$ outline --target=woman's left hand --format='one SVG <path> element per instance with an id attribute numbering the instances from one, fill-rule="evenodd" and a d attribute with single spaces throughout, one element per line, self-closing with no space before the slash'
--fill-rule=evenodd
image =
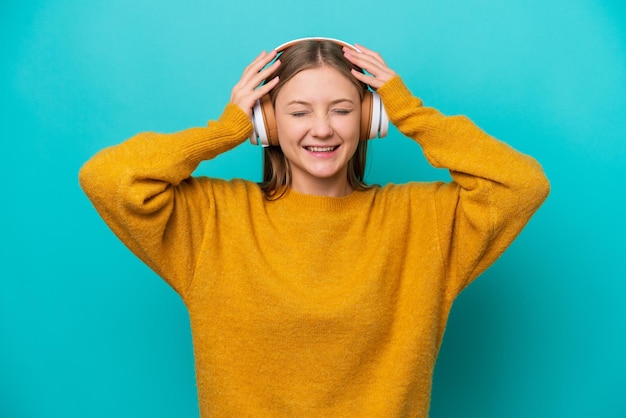
<path id="1" fill-rule="evenodd" d="M 394 71 L 390 69 L 382 58 L 378 53 L 368 49 L 356 43 L 355 46 L 360 52 L 348 47 L 343 48 L 344 55 L 350 62 L 367 71 L 370 74 L 364 74 L 356 70 L 352 70 L 353 75 L 359 80 L 376 90 L 396 75 Z"/>

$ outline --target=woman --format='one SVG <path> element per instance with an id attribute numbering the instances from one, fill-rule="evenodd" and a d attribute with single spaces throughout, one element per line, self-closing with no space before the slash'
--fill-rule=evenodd
<path id="1" fill-rule="evenodd" d="M 97 154 L 81 169 L 80 183 L 100 214 L 121 240 L 180 294 L 188 308 L 192 330 L 201 416 L 427 417 L 433 369 L 454 298 L 503 253 L 547 196 L 549 185 L 537 162 L 484 133 L 465 117 L 449 117 L 422 105 L 377 53 L 358 45 L 358 51 L 327 40 L 306 40 L 289 47 L 276 61 L 276 52 L 260 54 L 244 72 L 220 118 L 205 126 L 170 134 L 143 133 Z M 454 181 L 371 187 L 362 182 L 366 141 L 359 141 L 364 84 L 378 91 L 391 121 L 404 134 L 419 143 L 431 165 L 449 169 Z M 255 102 L 270 93 L 276 116 L 279 146 L 268 147 L 263 184 L 191 176 L 200 161 L 209 160 L 245 141 L 252 130 L 250 118 Z"/>

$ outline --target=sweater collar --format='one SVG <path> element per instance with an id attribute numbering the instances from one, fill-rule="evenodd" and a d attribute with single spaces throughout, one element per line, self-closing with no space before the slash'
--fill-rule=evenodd
<path id="1" fill-rule="evenodd" d="M 288 189 L 282 197 L 272 203 L 285 207 L 285 209 L 309 212 L 342 213 L 367 206 L 373 195 L 375 187 L 364 191 L 355 191 L 343 197 L 334 197 L 311 195 L 298 192 L 292 189 Z"/>

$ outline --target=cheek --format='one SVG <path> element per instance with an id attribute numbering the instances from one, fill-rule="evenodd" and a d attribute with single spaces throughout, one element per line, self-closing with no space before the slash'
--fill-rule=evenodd
<path id="1" fill-rule="evenodd" d="M 360 131 L 360 114 L 355 114 L 340 120 L 338 123 L 336 123 L 334 128 L 336 132 L 340 133 L 344 139 L 356 140 L 358 142 Z"/>
<path id="2" fill-rule="evenodd" d="M 279 137 L 279 141 L 283 143 L 283 140 L 292 140 L 302 135 L 306 130 L 306 129 L 303 123 L 298 121 L 298 119 L 276 116 L 276 125 Z"/>

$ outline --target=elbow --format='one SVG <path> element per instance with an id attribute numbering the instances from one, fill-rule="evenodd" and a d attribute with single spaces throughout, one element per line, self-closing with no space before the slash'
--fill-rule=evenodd
<path id="1" fill-rule="evenodd" d="M 551 189 L 551 186 L 549 181 L 546 175 L 544 174 L 543 173 L 541 184 L 538 188 L 539 193 L 542 197 L 542 201 L 545 201 L 550 193 Z"/>
<path id="2" fill-rule="evenodd" d="M 111 178 L 111 169 L 107 170 L 107 163 L 100 152 L 83 164 L 78 173 L 78 181 L 81 188 L 94 205 L 98 202 L 107 202 L 113 194 L 115 180 Z"/>
<path id="3" fill-rule="evenodd" d="M 551 190 L 551 186 L 549 181 L 542 168 L 539 166 L 527 177 L 526 186 L 524 192 L 532 206 L 533 211 L 538 209 L 542 205 L 549 195 Z"/>
<path id="4" fill-rule="evenodd" d="M 546 175 L 542 167 L 537 162 L 537 167 L 535 171 L 535 179 L 534 179 L 536 194 L 542 197 L 542 201 L 546 199 L 550 193 L 551 187 L 549 180 Z"/>
<path id="5" fill-rule="evenodd" d="M 80 169 L 78 175 L 78 181 L 81 188 L 85 194 L 90 195 L 91 187 L 94 182 L 94 178 L 97 171 L 94 169 L 92 160 L 88 160 Z"/>

